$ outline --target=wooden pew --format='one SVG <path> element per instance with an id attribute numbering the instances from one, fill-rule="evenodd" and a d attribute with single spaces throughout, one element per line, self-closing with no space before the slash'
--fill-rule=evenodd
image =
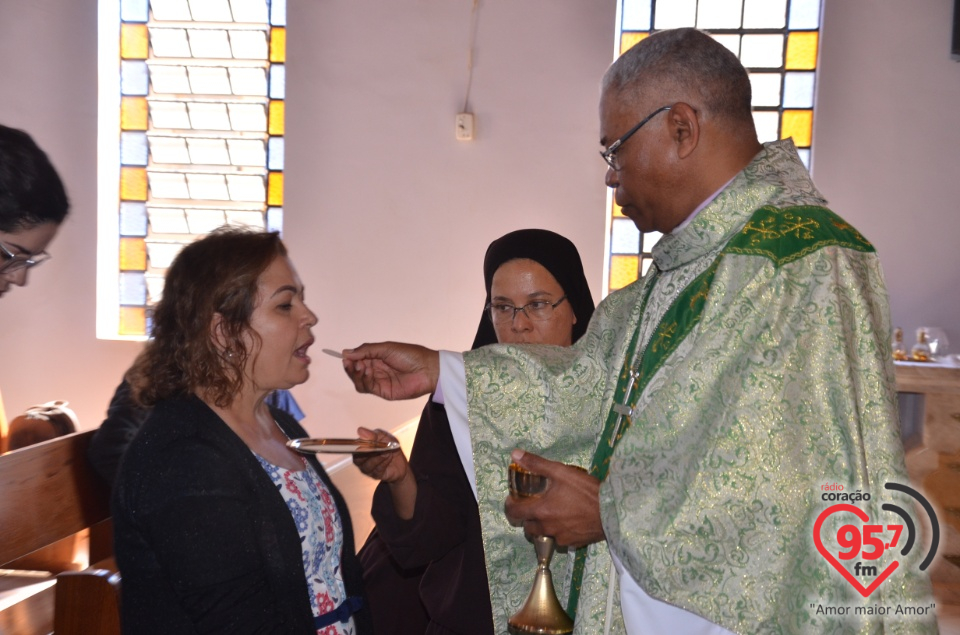
<path id="1" fill-rule="evenodd" d="M 119 576 L 112 575 L 113 571 L 109 489 L 87 463 L 86 453 L 93 430 L 64 436 L 0 456 L 0 566 L 7 574 L 0 577 L 0 632 L 12 635 L 70 635 L 77 632 L 86 635 L 119 635 Z M 83 547 L 64 556 L 63 544 L 77 544 Z M 27 567 L 34 570 L 18 574 L 15 570 Z M 95 568 L 85 568 L 92 562 Z M 112 570 L 97 570 L 104 566 Z"/>

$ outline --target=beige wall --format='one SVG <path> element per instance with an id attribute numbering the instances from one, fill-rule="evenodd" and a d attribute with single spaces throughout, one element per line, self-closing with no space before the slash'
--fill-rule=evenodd
<path id="1" fill-rule="evenodd" d="M 95 338 L 95 305 L 97 106 L 97 0 L 42 0 L 23 2 L 2 0 L 0 10 L 0 123 L 27 129 L 50 156 L 64 180 L 73 210 L 50 248 L 53 259 L 31 273 L 29 287 L 12 289 L 0 302 L 0 388 L 9 417 L 34 404 L 53 399 L 67 399 L 76 409 L 85 428 L 98 426 L 117 381 L 137 350 L 131 343 L 99 341 Z"/>
<path id="2" fill-rule="evenodd" d="M 482 301 L 480 262 L 487 243 L 504 232 L 524 226 L 547 226 L 571 237 L 581 249 L 595 295 L 600 296 L 604 219 L 603 165 L 597 156 L 596 85 L 612 54 L 613 1 L 483 0 L 481 7 L 471 104 L 478 117 L 478 140 L 467 144 L 455 142 L 453 119 L 465 96 L 470 0 L 289 0 L 286 238 L 319 318 L 316 349 L 347 347 L 364 341 L 392 338 L 457 349 L 469 346 Z M 955 121 L 960 95 L 960 65 L 948 59 L 951 0 L 826 0 L 816 134 L 815 176 L 828 198 L 878 246 L 890 284 L 894 321 L 908 329 L 931 321 L 947 328 L 960 352 L 960 294 L 955 286 L 960 255 L 960 128 Z M 96 0 L 2 0 L 0 16 L 0 122 L 28 129 L 50 154 L 66 180 L 74 210 L 52 248 L 55 258 L 36 271 L 28 288 L 13 290 L 0 304 L 0 385 L 8 412 L 16 413 L 36 402 L 57 398 L 72 401 L 86 429 L 99 423 L 114 386 L 137 352 L 138 344 L 95 340 L 95 276 L 97 23 Z M 313 434 L 351 434 L 357 424 L 393 428 L 418 414 L 420 403 L 387 403 L 352 393 L 335 360 L 316 354 L 312 381 L 294 391 L 308 414 L 307 427 Z"/>
<path id="3" fill-rule="evenodd" d="M 904 327 L 907 346 L 912 345 L 917 326 L 939 326 L 946 329 L 954 353 L 960 353 L 960 118 L 960 64 L 949 57 L 954 0 L 825 0 L 815 134 L 814 179 L 837 212 L 859 228 L 878 250 L 888 285 L 894 324 Z"/>
<path id="4" fill-rule="evenodd" d="M 466 89 L 471 0 L 422 1 L 289 0 L 287 103 L 286 241 L 307 288 L 307 298 L 319 316 L 313 378 L 294 392 L 309 417 L 305 423 L 314 435 L 349 435 L 358 424 L 394 428 L 419 413 L 421 403 L 387 403 L 355 394 L 337 362 L 319 353 L 321 347 L 339 348 L 388 337 L 456 349 L 469 348 L 483 302 L 481 261 L 488 241 L 510 230 L 532 226 L 550 227 L 572 238 L 580 248 L 599 299 L 604 231 L 603 164 L 597 156 L 596 105 L 598 79 L 612 56 L 613 3 L 557 3 L 546 0 L 484 1 L 479 18 L 471 105 L 478 118 L 478 140 L 468 144 L 454 139 L 454 116 L 461 109 Z M 98 426 L 115 385 L 140 348 L 138 343 L 95 340 L 95 279 L 97 20 L 95 0 L 39 0 L 29 3 L 0 2 L 0 58 L 12 62 L 0 65 L 0 122 L 32 131 L 63 174 L 73 203 L 72 214 L 51 249 L 55 259 L 34 272 L 30 286 L 10 292 L 0 307 L 0 385 L 9 413 L 55 397 L 70 400 L 85 427 Z"/>
<path id="5" fill-rule="evenodd" d="M 603 163 L 597 155 L 597 82 L 611 59 L 614 3 L 552 2 L 548 0 L 482 1 L 470 102 L 477 118 L 477 140 L 463 143 L 455 140 L 454 119 L 464 103 L 471 2 L 407 0 L 376 3 L 377 11 L 352 0 L 295 3 L 290 15 L 287 82 L 287 241 L 320 321 L 315 330 L 319 346 L 338 349 L 370 341 L 392 339 L 460 350 L 470 347 L 483 305 L 482 258 L 490 240 L 521 227 L 544 226 L 568 235 L 580 248 L 597 299 L 601 285 L 604 220 Z M 352 392 L 337 361 L 320 354 L 310 382 L 294 391 L 310 414 L 311 430 L 352 432 L 357 425 L 391 428 L 419 413 L 423 403 L 388 403 Z"/>

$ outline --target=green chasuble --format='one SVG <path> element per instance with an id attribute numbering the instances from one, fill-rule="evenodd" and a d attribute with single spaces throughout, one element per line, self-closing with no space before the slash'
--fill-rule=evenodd
<path id="1" fill-rule="evenodd" d="M 769 144 L 687 227 L 663 237 L 653 251 L 655 266 L 644 279 L 607 297 L 599 306 L 586 334 L 571 348 L 492 345 L 465 354 L 469 420 L 495 626 L 505 634 L 507 618 L 520 607 L 531 587 L 536 563 L 532 546 L 506 519 L 503 512 L 509 452 L 517 446 L 550 459 L 589 468 L 601 478 L 601 515 L 607 542 L 589 546 L 580 578 L 575 634 L 602 634 L 609 588 L 610 547 L 645 593 L 738 633 L 906 633 L 935 631 L 935 617 L 855 615 L 855 606 L 930 605 L 929 581 L 916 565 L 927 552 L 924 540 L 866 600 L 816 550 L 812 535 L 815 519 L 830 504 L 821 498 L 823 484 L 841 483 L 847 492 L 871 492 L 871 503 L 858 503 L 874 523 L 900 522 L 879 508 L 884 500 L 912 510 L 910 500 L 883 489 L 885 482 L 907 483 L 897 417 L 887 297 L 878 260 L 871 243 L 827 208 L 789 140 Z M 615 435 L 614 397 L 627 370 L 638 365 L 640 372 L 628 403 L 634 409 Z M 573 551 L 555 556 L 553 568 L 560 601 L 566 606 L 574 560 Z M 618 591 L 613 596 L 611 633 L 624 633 Z M 850 606 L 842 618 L 817 608 Z"/>

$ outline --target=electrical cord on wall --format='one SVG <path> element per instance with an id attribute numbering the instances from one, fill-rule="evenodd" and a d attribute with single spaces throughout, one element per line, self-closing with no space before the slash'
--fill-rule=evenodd
<path id="1" fill-rule="evenodd" d="M 470 42 L 468 50 L 467 65 L 468 74 L 464 104 L 462 112 L 466 113 L 470 112 L 469 107 L 469 99 L 472 82 L 476 41 L 480 0 L 473 0 L 471 14 Z"/>

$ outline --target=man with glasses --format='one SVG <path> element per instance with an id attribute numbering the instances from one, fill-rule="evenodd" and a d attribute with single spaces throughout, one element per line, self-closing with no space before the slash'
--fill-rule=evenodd
<path id="1" fill-rule="evenodd" d="M 68 211 L 68 200 L 61 180 L 47 156 L 26 132 L 0 125 L 0 298 L 8 291 L 11 285 L 24 286 L 27 282 L 28 270 L 50 258 L 45 250 L 56 234 Z"/>
<path id="2" fill-rule="evenodd" d="M 907 483 L 897 419 L 887 296 L 873 245 L 826 207 L 789 139 L 760 145 L 752 120 L 749 75 L 734 55 L 702 31 L 680 29 L 655 33 L 622 55 L 604 75 L 600 105 L 601 156 L 607 163 L 606 181 L 623 211 L 643 231 L 662 231 L 649 275 L 603 300 L 582 339 L 570 349 L 493 346 L 458 355 L 388 342 L 344 351 L 344 366 L 358 390 L 394 400 L 432 391 L 439 380 L 447 405 L 465 391 L 464 421 L 473 454 L 485 546 L 503 548 L 523 539 L 518 529 L 511 538 L 506 520 L 534 535 L 553 535 L 559 544 L 578 547 L 571 574 L 558 581 L 579 633 L 624 632 L 714 635 L 740 633 L 936 632 L 934 616 L 897 620 L 869 611 L 836 611 L 853 605 L 930 605 L 929 582 L 911 553 L 867 601 L 816 549 L 811 528 L 825 507 L 820 490 L 824 482 L 843 484 L 845 491 L 871 492 L 872 502 L 860 505 L 874 519 L 880 517 L 885 482 Z M 493 606 L 498 625 L 521 604 L 533 575 L 533 563 L 519 559 L 512 571 L 487 571 L 509 606 Z M 507 499 L 502 519 L 509 461 L 551 480 L 542 497 Z M 536 438 L 519 439 L 513 431 L 539 428 Z M 479 470 L 499 459 L 503 471 Z"/>

